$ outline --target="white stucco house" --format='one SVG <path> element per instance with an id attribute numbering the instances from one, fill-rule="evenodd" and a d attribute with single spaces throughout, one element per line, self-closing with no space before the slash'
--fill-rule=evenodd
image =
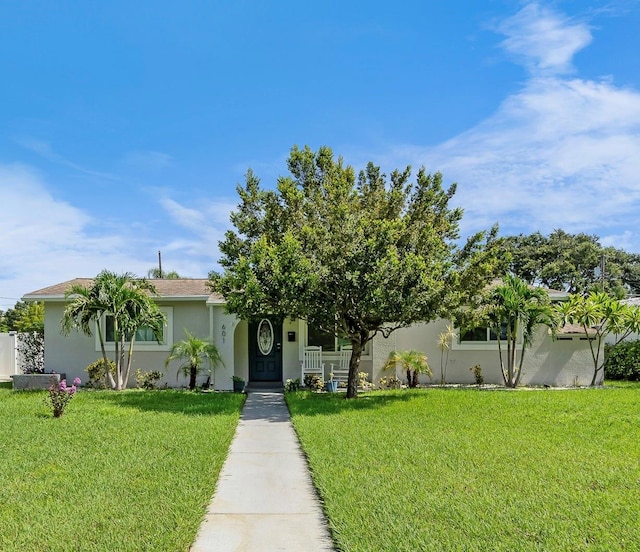
<path id="1" fill-rule="evenodd" d="M 288 379 L 300 378 L 300 365 L 306 345 L 322 345 L 326 377 L 330 370 L 330 364 L 338 362 L 341 343 L 332 336 L 320 334 L 300 319 L 273 320 L 268 317 L 255 322 L 248 322 L 226 312 L 224 297 L 209 291 L 206 279 L 159 279 L 153 281 L 158 291 L 157 302 L 167 317 L 162 342 L 140 339 L 136 341 L 132 373 L 138 368 L 144 371 L 159 370 L 165 372 L 164 383 L 170 386 L 186 385 L 186 378 L 177 376 L 177 364 L 164 369 L 166 358 L 172 345 L 184 338 L 186 329 L 195 336 L 209 339 L 217 346 L 225 364 L 215 370 L 215 389 L 225 390 L 232 389 L 232 376 L 240 376 L 250 383 L 267 383 L 282 384 Z M 521 385 L 560 386 L 586 385 L 590 383 L 593 370 L 587 337 L 580 328 L 565 328 L 554 341 L 546 328 L 540 327 L 532 348 L 527 349 Z M 96 333 L 92 338 L 76 331 L 65 337 L 61 332 L 61 321 L 65 304 L 65 291 L 74 284 L 91 285 L 91 278 L 79 278 L 27 293 L 22 299 L 26 301 L 42 301 L 45 306 L 45 370 L 66 373 L 68 378 L 86 379 L 85 367 L 102 356 Z M 360 367 L 375 384 L 384 374 L 382 367 L 390 351 L 415 349 L 426 352 L 434 374 L 432 382 L 439 382 L 440 354 L 437 337 L 446 327 L 447 321 L 440 320 L 397 330 L 386 339 L 379 335 L 367 344 Z M 471 366 L 479 364 L 486 383 L 502 384 L 496 337 L 487 329 L 478 329 L 467 332 L 453 342 L 448 356 L 447 383 L 474 383 Z M 552 299 L 563 299 L 562 294 L 551 292 Z M 423 376 L 421 383 L 432 381 Z"/>

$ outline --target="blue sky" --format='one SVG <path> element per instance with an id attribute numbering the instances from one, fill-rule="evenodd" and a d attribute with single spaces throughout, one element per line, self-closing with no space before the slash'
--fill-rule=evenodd
<path id="1" fill-rule="evenodd" d="M 0 3 L 0 310 L 10 306 L 25 293 L 78 276 L 91 277 L 104 268 L 143 274 L 157 263 L 157 251 L 162 249 L 163 267 L 190 277 L 204 277 L 217 266 L 217 244 L 228 227 L 228 214 L 237 204 L 236 186 L 250 166 L 268 187 L 286 170 L 285 160 L 292 145 L 329 146 L 358 170 L 371 160 L 388 172 L 409 165 L 443 173 L 445 182 L 459 182 L 455 202 L 466 210 L 461 230 L 466 235 L 499 222 L 502 235 L 559 229 L 597 234 L 603 243 L 640 253 L 640 64 L 640 0 L 567 0 L 524 2 L 515 0 L 370 2 L 156 1 L 25 1 Z"/>

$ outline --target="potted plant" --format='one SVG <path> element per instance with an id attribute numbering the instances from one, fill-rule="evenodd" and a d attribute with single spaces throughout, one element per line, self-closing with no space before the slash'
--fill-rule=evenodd
<path id="1" fill-rule="evenodd" d="M 333 372 L 329 373 L 329 380 L 325 384 L 327 392 L 337 392 L 338 382 L 333 380 L 334 374 L 332 373 Z"/>
<path id="2" fill-rule="evenodd" d="M 244 391 L 245 383 L 245 379 L 239 376 L 233 375 L 231 379 L 232 379 L 233 383 L 233 391 L 236 393 L 241 393 Z"/>

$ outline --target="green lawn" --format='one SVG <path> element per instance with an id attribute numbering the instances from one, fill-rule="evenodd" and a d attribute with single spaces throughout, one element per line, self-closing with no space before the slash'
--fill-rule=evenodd
<path id="1" fill-rule="evenodd" d="M 493 391 L 472 389 L 439 389 L 368 393 L 351 402 L 338 395 L 299 392 L 286 395 L 293 421 L 311 466 L 314 478 L 324 503 L 336 541 L 341 551 L 415 551 L 419 550 L 516 551 L 640 550 L 640 386 L 627 385 L 614 388 L 578 390 Z"/>
<path id="2" fill-rule="evenodd" d="M 3 385 L 0 390 L 0 548 L 3 552 L 32 550 L 131 551 L 186 551 L 194 540 L 236 427 L 244 396 L 237 394 L 198 394 L 181 391 L 80 391 L 72 400 L 61 418 L 55 419 L 43 402 L 46 392 L 14 392 Z"/>

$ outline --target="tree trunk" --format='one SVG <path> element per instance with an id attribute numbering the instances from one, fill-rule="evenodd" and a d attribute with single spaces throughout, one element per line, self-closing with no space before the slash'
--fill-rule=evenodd
<path id="1" fill-rule="evenodd" d="M 196 386 L 196 383 L 197 369 L 195 366 L 191 366 L 190 369 L 190 373 L 189 388 L 190 390 L 194 390 Z"/>
<path id="2" fill-rule="evenodd" d="M 115 388 L 115 381 L 113 375 L 110 370 L 103 337 L 101 328 L 100 319 L 97 319 L 97 328 L 100 345 L 104 363 L 107 383 L 108 383 L 111 389 Z"/>
<path id="3" fill-rule="evenodd" d="M 127 361 L 124 376 L 124 384 L 125 388 L 127 387 L 132 363 L 132 358 L 134 346 L 135 338 L 135 332 L 131 338 L 128 349 Z"/>
<path id="4" fill-rule="evenodd" d="M 351 337 L 352 353 L 349 365 L 349 371 L 346 398 L 348 399 L 357 397 L 357 391 L 359 367 L 361 355 L 362 353 L 363 343 L 366 342 L 367 335 L 367 331 L 361 331 L 359 336 L 355 338 Z M 363 341 L 362 334 L 365 336 Z"/>

